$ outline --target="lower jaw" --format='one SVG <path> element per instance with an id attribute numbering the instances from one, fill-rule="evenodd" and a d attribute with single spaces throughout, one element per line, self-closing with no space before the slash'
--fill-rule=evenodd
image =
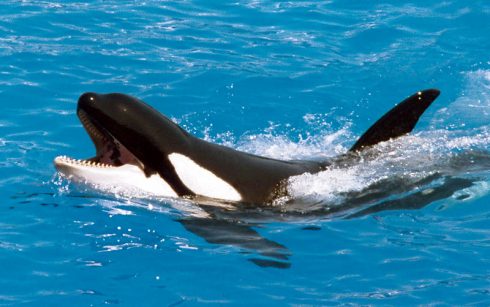
<path id="1" fill-rule="evenodd" d="M 167 184 L 157 175 L 147 177 L 138 166 L 130 164 L 126 164 L 116 167 L 95 167 L 66 163 L 66 161 L 55 159 L 55 166 L 60 174 L 71 181 L 88 187 L 97 190 L 104 192 L 131 197 L 161 196 L 166 197 L 177 197 L 177 194 L 169 188 Z"/>

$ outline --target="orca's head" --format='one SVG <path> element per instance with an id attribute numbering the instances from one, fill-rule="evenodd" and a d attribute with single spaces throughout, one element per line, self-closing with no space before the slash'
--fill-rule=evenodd
<path id="1" fill-rule="evenodd" d="M 161 182 L 168 185 L 163 178 L 168 168 L 167 155 L 174 152 L 185 152 L 190 135 L 176 124 L 145 103 L 133 97 L 117 93 L 106 94 L 86 93 L 78 99 L 77 115 L 95 145 L 96 153 L 94 157 L 86 159 L 75 159 L 64 156 L 55 157 L 55 165 L 60 172 L 67 176 L 87 182 L 103 185 L 118 186 L 124 186 L 123 180 L 127 180 L 129 185 L 134 186 L 136 180 L 140 180 L 144 191 L 151 185 L 148 180 L 157 180 L 158 176 Z M 174 191 L 166 193 L 166 188 L 159 185 L 156 189 L 161 193 L 175 195 Z M 156 187 L 151 187 L 152 191 Z"/>

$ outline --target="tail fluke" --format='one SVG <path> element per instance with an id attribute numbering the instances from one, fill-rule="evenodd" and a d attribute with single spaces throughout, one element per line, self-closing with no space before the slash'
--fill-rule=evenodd
<path id="1" fill-rule="evenodd" d="M 439 95 L 440 91 L 436 89 L 430 89 L 418 92 L 404 100 L 388 112 L 382 117 L 364 133 L 352 147 L 349 152 L 360 151 L 365 148 L 390 139 L 396 138 L 409 133 L 413 130 L 420 117 L 424 112 Z"/>

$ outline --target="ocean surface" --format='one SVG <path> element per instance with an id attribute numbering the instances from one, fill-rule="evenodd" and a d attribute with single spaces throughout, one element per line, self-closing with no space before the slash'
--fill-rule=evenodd
<path id="1" fill-rule="evenodd" d="M 281 2 L 256 0 L 218 1 L 63 1 L 5 0 L 0 3 L 0 273 L 0 305 L 87 306 L 113 305 L 132 306 L 183 306 L 224 303 L 235 305 L 490 305 L 490 2 L 486 0 L 462 1 L 303 1 Z M 61 154 L 83 159 L 94 155 L 94 146 L 76 116 L 76 101 L 83 92 L 121 92 L 141 98 L 198 137 L 244 151 L 280 159 L 326 159 L 345 152 L 372 123 L 405 97 L 425 88 L 438 88 L 443 92 L 423 116 L 412 135 L 376 146 L 377 156 L 344 169 L 330 169 L 315 175 L 306 174 L 289 179 L 289 198 L 263 207 L 205 208 L 213 218 L 196 219 L 192 212 L 203 208 L 189 201 L 125 195 L 98 191 L 72 183 L 56 174 L 52 159 Z"/>

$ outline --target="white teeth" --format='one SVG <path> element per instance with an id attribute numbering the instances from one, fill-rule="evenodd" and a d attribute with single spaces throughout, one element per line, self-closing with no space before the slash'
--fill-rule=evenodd
<path id="1" fill-rule="evenodd" d="M 105 163 L 101 163 L 93 161 L 78 159 L 71 158 L 66 156 L 59 156 L 55 158 L 55 162 L 58 163 L 62 163 L 69 164 L 77 166 L 92 167 L 105 168 L 107 168 L 116 167 Z"/>
<path id="2" fill-rule="evenodd" d="M 99 132 L 99 131 L 91 122 L 86 116 L 85 113 L 81 112 L 79 118 L 85 128 L 89 133 L 90 134 L 103 141 L 107 141 L 107 137 Z"/>
<path id="3" fill-rule="evenodd" d="M 108 137 L 103 134 L 90 120 L 83 111 L 79 113 L 79 117 L 82 124 L 94 141 L 99 142 L 106 143 L 112 141 Z M 116 166 L 104 163 L 88 160 L 76 159 L 65 156 L 60 156 L 55 158 L 55 163 L 59 163 L 68 164 L 75 166 L 91 167 L 98 168 L 111 168 Z"/>

